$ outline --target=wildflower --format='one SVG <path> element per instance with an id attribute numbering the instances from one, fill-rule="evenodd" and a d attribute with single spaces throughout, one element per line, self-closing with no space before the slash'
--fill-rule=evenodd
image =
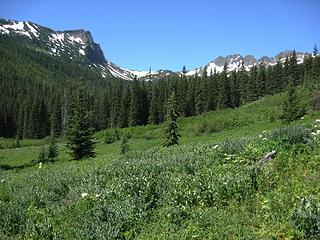
<path id="1" fill-rule="evenodd" d="M 82 192 L 81 197 L 84 198 L 89 195 L 88 194 L 88 193 L 83 193 Z"/>
<path id="2" fill-rule="evenodd" d="M 224 159 L 229 160 L 231 159 L 231 157 L 227 157 Z"/>
<path id="3" fill-rule="evenodd" d="M 267 133 L 266 129 L 265 131 L 264 129 L 263 133 Z"/>
<path id="4" fill-rule="evenodd" d="M 262 138 L 262 135 L 260 133 L 259 137 Z"/>
<path id="5" fill-rule="evenodd" d="M 101 196 L 100 194 L 96 194 L 95 197 L 97 198 Z"/>
<path id="6" fill-rule="evenodd" d="M 305 117 L 301 117 L 301 120 L 305 119 L 303 118 Z"/>
<path id="7" fill-rule="evenodd" d="M 316 119 L 315 122 L 320 122 L 320 119 Z"/>
<path id="8" fill-rule="evenodd" d="M 311 132 L 312 135 L 317 135 L 317 133 L 315 132 Z"/>
<path id="9" fill-rule="evenodd" d="M 218 145 L 216 145 L 212 147 L 214 148 L 212 149 L 216 149 L 218 146 Z"/>
<path id="10" fill-rule="evenodd" d="M 267 140 L 267 138 L 265 137 L 261 140 Z"/>
<path id="11" fill-rule="evenodd" d="M 320 132 L 320 130 L 316 130 L 316 133 L 319 134 Z"/>
<path id="12" fill-rule="evenodd" d="M 6 181 L 3 179 L 1 179 L 1 183 L 4 183 Z"/>
<path id="13" fill-rule="evenodd" d="M 40 162 L 39 165 L 39 169 L 43 168 L 42 167 L 42 162 Z"/>

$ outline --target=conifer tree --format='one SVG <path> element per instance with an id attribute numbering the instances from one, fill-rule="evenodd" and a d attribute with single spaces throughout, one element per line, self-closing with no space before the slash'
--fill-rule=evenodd
<path id="1" fill-rule="evenodd" d="M 173 91 L 169 98 L 166 105 L 167 112 L 166 116 L 166 120 L 167 122 L 165 131 L 166 133 L 166 141 L 164 144 L 164 146 L 168 147 L 174 145 L 178 145 L 179 143 L 179 139 L 180 135 L 178 131 L 177 118 L 178 120 L 178 114 L 176 110 L 176 107 L 175 94 Z"/>
<path id="2" fill-rule="evenodd" d="M 184 76 L 187 72 L 185 65 L 184 65 L 182 69 L 182 73 Z"/>
<path id="3" fill-rule="evenodd" d="M 123 96 L 122 94 L 121 104 L 119 120 L 119 127 L 124 128 L 124 127 L 128 127 L 128 116 L 129 118 L 128 110 L 130 106 L 130 91 L 128 87 L 124 90 Z"/>
<path id="4" fill-rule="evenodd" d="M 149 113 L 149 117 L 148 122 L 151 124 L 158 124 L 159 122 L 159 117 L 158 100 L 157 93 L 155 87 L 156 86 L 153 86 L 151 98 L 150 103 Z"/>
<path id="5" fill-rule="evenodd" d="M 205 104 L 204 97 L 204 93 L 203 88 L 204 82 L 205 80 L 203 76 L 201 79 L 197 77 L 195 81 L 199 84 L 196 85 L 196 90 L 195 95 L 196 93 L 195 100 L 195 114 L 198 115 L 204 112 Z"/>
<path id="6" fill-rule="evenodd" d="M 125 134 L 124 134 L 121 139 L 120 150 L 120 154 L 122 154 L 122 155 L 127 153 L 129 150 L 128 140 L 128 136 Z"/>
<path id="7" fill-rule="evenodd" d="M 292 82 L 292 80 L 290 77 L 289 82 L 288 89 L 283 105 L 283 110 L 281 118 L 284 122 L 290 122 L 298 119 L 304 115 L 305 114 L 305 110 L 301 103 L 296 91 L 296 90 Z"/>
<path id="8" fill-rule="evenodd" d="M 291 77 L 291 78 L 293 82 L 294 86 L 296 86 L 301 83 L 300 73 L 299 68 L 297 61 L 297 57 L 296 52 L 294 49 L 290 57 L 289 62 L 289 76 L 287 77 Z"/>
<path id="9" fill-rule="evenodd" d="M 91 120 L 92 114 L 90 107 L 92 101 L 91 96 L 87 93 L 85 85 L 81 83 L 81 86 L 77 90 L 72 99 L 69 113 L 70 112 L 67 131 L 68 147 L 71 151 L 71 155 L 75 160 L 79 160 L 85 157 L 95 157 L 93 137 L 93 132 Z"/>
<path id="10" fill-rule="evenodd" d="M 140 105 L 139 107 L 140 99 L 140 88 L 139 83 L 137 79 L 134 79 L 132 84 L 131 87 L 131 93 L 130 91 L 131 97 L 130 101 L 129 116 L 129 126 L 134 126 L 140 124 L 139 113 Z"/>
<path id="11" fill-rule="evenodd" d="M 229 79 L 227 75 L 227 65 L 225 62 L 224 68 L 220 75 L 218 99 L 218 107 L 219 109 L 226 108 L 231 106 L 230 93 L 230 84 Z"/>
<path id="12" fill-rule="evenodd" d="M 54 136 L 54 132 L 52 130 L 50 136 L 50 141 L 48 149 L 47 156 L 49 161 L 54 161 L 54 160 L 58 155 L 58 151 L 56 143 L 56 140 Z"/>
<path id="13" fill-rule="evenodd" d="M 318 50 L 316 44 L 314 47 L 313 54 L 313 58 L 312 65 L 311 74 L 314 80 L 318 83 L 318 82 L 320 79 L 320 58 Z"/>

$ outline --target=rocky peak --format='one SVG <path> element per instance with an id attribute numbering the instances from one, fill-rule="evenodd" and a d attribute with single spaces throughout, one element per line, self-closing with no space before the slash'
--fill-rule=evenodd
<path id="1" fill-rule="evenodd" d="M 66 33 L 75 38 L 77 38 L 81 39 L 82 42 L 86 44 L 94 44 L 93 38 L 90 32 L 91 31 L 85 31 L 84 29 L 80 29 L 78 30 L 70 30 L 62 31 L 58 31 L 58 33 Z"/>

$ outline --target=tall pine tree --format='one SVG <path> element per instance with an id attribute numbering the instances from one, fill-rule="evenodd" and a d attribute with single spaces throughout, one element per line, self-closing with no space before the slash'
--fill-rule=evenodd
<path id="1" fill-rule="evenodd" d="M 90 108 L 92 101 L 90 94 L 86 90 L 85 84 L 81 84 L 81 85 L 73 96 L 71 103 L 71 108 L 69 112 L 70 113 L 68 121 L 67 130 L 68 147 L 71 151 L 71 155 L 74 160 L 79 160 L 85 157 L 95 157 L 93 137 L 92 121 L 92 112 Z"/>

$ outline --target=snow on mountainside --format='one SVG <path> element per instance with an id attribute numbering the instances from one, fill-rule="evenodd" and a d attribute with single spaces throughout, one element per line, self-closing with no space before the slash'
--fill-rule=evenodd
<path id="1" fill-rule="evenodd" d="M 142 80 L 153 80 L 162 78 L 171 75 L 182 75 L 182 72 L 173 72 L 168 70 L 148 71 L 138 71 L 125 69 L 118 66 L 105 58 L 104 54 L 99 44 L 95 43 L 90 32 L 82 29 L 78 30 L 62 31 L 56 31 L 30 22 L 22 21 L 15 21 L 0 19 L 0 37 L 3 35 L 18 39 L 21 44 L 39 51 L 44 51 L 54 56 L 68 59 L 87 66 L 100 73 L 102 77 L 114 77 L 132 81 L 135 77 Z M 269 57 L 265 56 L 257 59 L 251 55 L 243 56 L 239 54 L 235 54 L 224 57 L 221 56 L 199 68 L 188 71 L 185 75 L 188 76 L 202 75 L 206 71 L 207 76 L 214 72 L 221 72 L 226 64 L 227 72 L 235 71 L 239 71 L 243 66 L 248 72 L 252 66 L 263 64 L 267 66 L 274 65 L 279 61 L 283 63 L 287 56 L 291 55 L 293 51 L 284 51 L 273 57 Z M 307 53 L 298 52 L 297 57 L 298 63 L 302 63 Z"/>
<path id="2" fill-rule="evenodd" d="M 265 66 L 274 65 L 279 61 L 284 64 L 286 57 L 289 57 L 293 52 L 288 50 L 278 54 L 274 57 L 269 57 L 265 56 L 259 59 L 257 59 L 251 55 L 248 55 L 244 57 L 239 54 L 228 55 L 226 58 L 221 56 L 212 61 L 206 65 L 199 68 L 188 71 L 185 75 L 188 76 L 193 76 L 196 74 L 201 75 L 206 70 L 207 76 L 210 76 L 211 72 L 214 73 L 215 71 L 219 73 L 223 71 L 225 64 L 227 67 L 227 71 L 230 72 L 235 71 L 239 71 L 243 66 L 246 71 L 249 71 L 253 66 L 258 65 L 264 64 Z M 297 52 L 297 60 L 298 64 L 303 63 L 305 57 L 308 53 Z"/>
<path id="3" fill-rule="evenodd" d="M 116 77 L 131 81 L 138 72 L 123 69 L 110 61 L 105 59 L 104 55 L 99 45 L 93 41 L 91 33 L 82 29 L 78 30 L 64 31 L 56 31 L 30 22 L 22 21 L 15 21 L 0 19 L 0 36 L 4 35 L 18 39 L 20 43 L 25 45 L 38 51 L 44 51 L 51 55 L 66 58 L 88 66 L 94 70 L 98 71 L 104 77 Z"/>

